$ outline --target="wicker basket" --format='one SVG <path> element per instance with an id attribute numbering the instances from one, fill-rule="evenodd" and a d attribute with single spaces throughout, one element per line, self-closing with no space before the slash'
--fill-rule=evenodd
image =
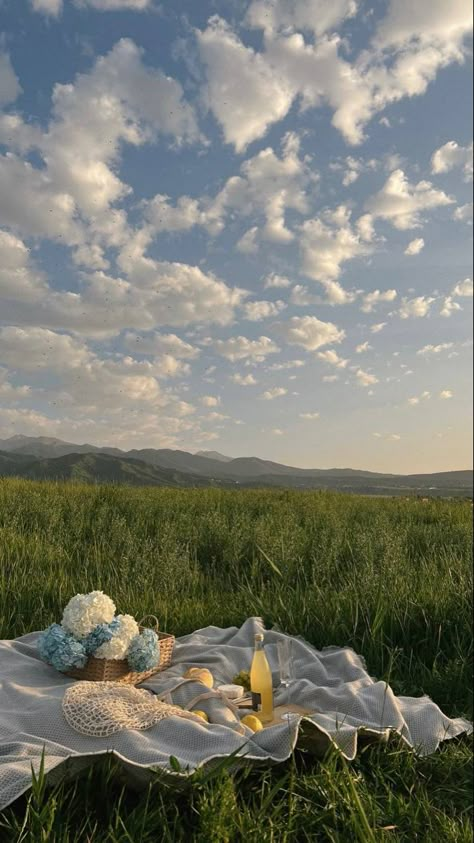
<path id="1" fill-rule="evenodd" d="M 153 616 L 148 616 L 153 618 L 156 624 L 155 631 L 159 638 L 160 650 L 160 660 L 157 666 L 149 670 L 141 672 L 130 671 L 127 659 L 98 659 L 91 656 L 83 668 L 71 670 L 64 675 L 83 681 L 112 681 L 135 685 L 144 681 L 156 673 L 164 670 L 170 666 L 175 639 L 173 635 L 158 630 L 158 620 Z M 142 625 L 145 618 L 140 623 L 139 628 L 141 633 L 146 627 Z"/>

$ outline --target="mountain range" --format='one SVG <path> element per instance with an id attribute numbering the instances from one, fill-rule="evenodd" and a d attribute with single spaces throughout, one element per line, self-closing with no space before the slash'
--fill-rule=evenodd
<path id="1" fill-rule="evenodd" d="M 452 471 L 430 474 L 397 475 L 350 469 L 306 469 L 288 466 L 255 457 L 232 458 L 215 451 L 200 451 L 194 454 L 185 451 L 166 449 L 134 449 L 126 451 L 111 447 L 102 447 L 86 444 L 79 445 L 51 437 L 31 437 L 16 435 L 0 441 L 0 476 L 13 476 L 33 479 L 120 483 L 139 486 L 199 487 L 214 486 L 225 488 L 248 487 L 284 487 L 300 489 L 333 489 L 346 492 L 386 495 L 414 494 L 472 497 L 473 474 L 471 470 Z"/>

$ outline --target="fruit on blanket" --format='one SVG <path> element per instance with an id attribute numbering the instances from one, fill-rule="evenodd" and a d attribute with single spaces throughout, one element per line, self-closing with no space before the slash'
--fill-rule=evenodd
<path id="1" fill-rule="evenodd" d="M 200 710 L 193 710 L 192 713 L 197 716 L 199 717 L 206 722 L 210 722 L 208 716 L 204 711 Z"/>
<path id="2" fill-rule="evenodd" d="M 232 683 L 237 685 L 241 685 L 246 691 L 250 691 L 250 673 L 247 671 L 241 671 L 233 678 Z"/>
<path id="3" fill-rule="evenodd" d="M 213 689 L 214 680 L 211 672 L 206 668 L 192 667 L 185 673 L 184 678 L 189 679 L 193 679 L 201 682 L 205 685 L 210 689 Z"/>
<path id="4" fill-rule="evenodd" d="M 259 718 L 254 715 L 247 715 L 242 718 L 241 722 L 253 731 L 254 733 L 263 730 L 263 725 Z"/>

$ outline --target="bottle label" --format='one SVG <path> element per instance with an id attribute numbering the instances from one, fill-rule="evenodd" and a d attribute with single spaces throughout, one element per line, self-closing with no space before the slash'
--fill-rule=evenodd
<path id="1" fill-rule="evenodd" d="M 261 695 L 261 694 L 256 692 L 252 692 L 252 710 L 259 712 L 262 710 Z"/>

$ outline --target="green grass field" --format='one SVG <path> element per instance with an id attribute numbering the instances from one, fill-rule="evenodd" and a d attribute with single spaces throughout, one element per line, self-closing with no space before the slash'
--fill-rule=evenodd
<path id="1" fill-rule="evenodd" d="M 262 616 L 268 628 L 275 623 L 287 632 L 301 635 L 317 647 L 348 644 L 365 657 L 370 674 L 389 681 L 397 694 L 429 694 L 449 716 L 472 716 L 471 554 L 472 508 L 469 501 L 378 499 L 309 492 L 137 489 L 0 480 L 0 639 L 43 628 L 60 617 L 63 606 L 74 593 L 100 588 L 112 596 L 119 609 L 140 617 L 152 612 L 160 617 L 161 627 L 180 635 L 206 625 L 235 626 L 251 615 Z M 448 742 L 433 756 L 419 760 L 395 737 L 386 746 L 366 747 L 351 765 L 333 754 L 322 761 L 300 751 L 286 764 L 268 770 L 252 769 L 231 776 L 225 769 L 210 774 L 200 773 L 178 792 L 158 782 L 141 795 L 124 790 L 119 767 L 107 760 L 80 779 L 51 791 L 40 778 L 29 797 L 22 798 L 0 817 L 0 840 L 37 843 L 197 841 L 204 843 L 292 841 L 428 841 L 472 841 L 471 739 L 463 738 Z"/>

